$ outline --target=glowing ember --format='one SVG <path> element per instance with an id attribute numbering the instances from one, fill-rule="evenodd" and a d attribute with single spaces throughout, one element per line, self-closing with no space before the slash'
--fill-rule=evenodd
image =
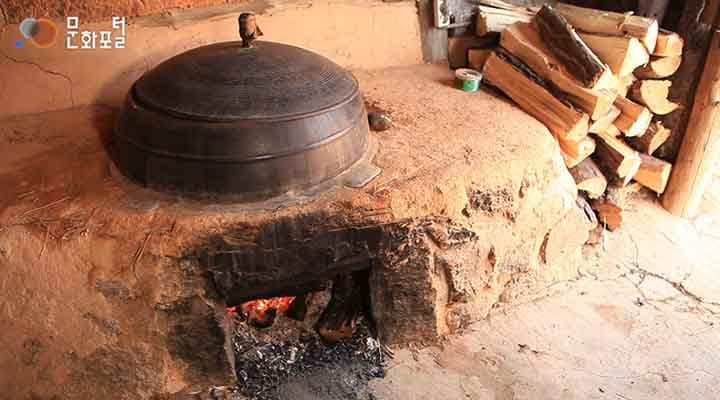
<path id="1" fill-rule="evenodd" d="M 271 325 L 274 319 L 277 314 L 286 312 L 295 299 L 295 297 L 274 297 L 276 298 L 264 299 L 259 299 L 246 302 L 239 306 L 227 307 L 228 312 L 236 312 L 241 311 L 248 321 L 257 326 L 267 326 Z"/>

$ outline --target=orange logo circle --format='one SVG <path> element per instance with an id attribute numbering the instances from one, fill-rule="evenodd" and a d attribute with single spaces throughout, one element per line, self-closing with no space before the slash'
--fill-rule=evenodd
<path id="1" fill-rule="evenodd" d="M 55 23 L 48 19 L 41 18 L 37 20 L 37 25 L 36 32 L 31 39 L 35 46 L 41 48 L 45 48 L 50 47 L 55 44 L 57 37 L 58 31 Z"/>

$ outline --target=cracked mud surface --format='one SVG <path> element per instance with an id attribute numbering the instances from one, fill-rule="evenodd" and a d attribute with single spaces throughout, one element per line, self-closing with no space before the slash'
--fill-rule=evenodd
<path id="1" fill-rule="evenodd" d="M 373 383 L 377 397 L 383 399 L 592 399 L 716 399 L 720 381 L 720 357 L 717 352 L 720 341 L 720 275 L 716 269 L 720 264 L 720 231 L 717 226 L 699 230 L 692 223 L 671 217 L 651 200 L 634 199 L 622 230 L 607 235 L 605 245 L 586 249 L 586 262 L 579 270 L 577 280 L 557 283 L 545 289 L 541 299 L 518 306 L 496 309 L 487 321 L 474 324 L 462 335 L 437 348 L 399 351 L 389 367 L 387 378 Z"/>

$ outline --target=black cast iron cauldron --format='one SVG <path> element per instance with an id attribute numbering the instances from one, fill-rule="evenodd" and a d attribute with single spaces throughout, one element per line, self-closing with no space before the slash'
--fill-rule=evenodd
<path id="1" fill-rule="evenodd" d="M 114 134 L 116 164 L 125 175 L 147 186 L 181 192 L 250 195 L 254 197 L 266 197 L 310 187 L 334 177 L 347 169 L 360 158 L 368 147 L 368 125 L 366 112 L 357 81 L 350 73 L 326 58 L 298 47 L 270 42 L 253 42 L 253 47 L 243 47 L 240 41 L 213 44 L 194 49 L 168 59 L 141 77 L 130 90 L 116 124 Z"/>

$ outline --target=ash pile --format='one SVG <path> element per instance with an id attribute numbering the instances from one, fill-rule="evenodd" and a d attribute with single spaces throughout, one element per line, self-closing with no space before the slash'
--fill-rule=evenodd
<path id="1" fill-rule="evenodd" d="M 391 353 L 372 336 L 372 320 L 367 307 L 369 298 L 365 287 L 367 280 L 362 274 L 349 274 L 334 280 L 328 289 L 292 298 L 278 298 L 253 301 L 243 304 L 239 311 L 233 341 L 236 371 L 239 391 L 251 400 L 362 400 L 374 398 L 367 387 L 371 379 L 385 377 L 385 357 Z"/>

